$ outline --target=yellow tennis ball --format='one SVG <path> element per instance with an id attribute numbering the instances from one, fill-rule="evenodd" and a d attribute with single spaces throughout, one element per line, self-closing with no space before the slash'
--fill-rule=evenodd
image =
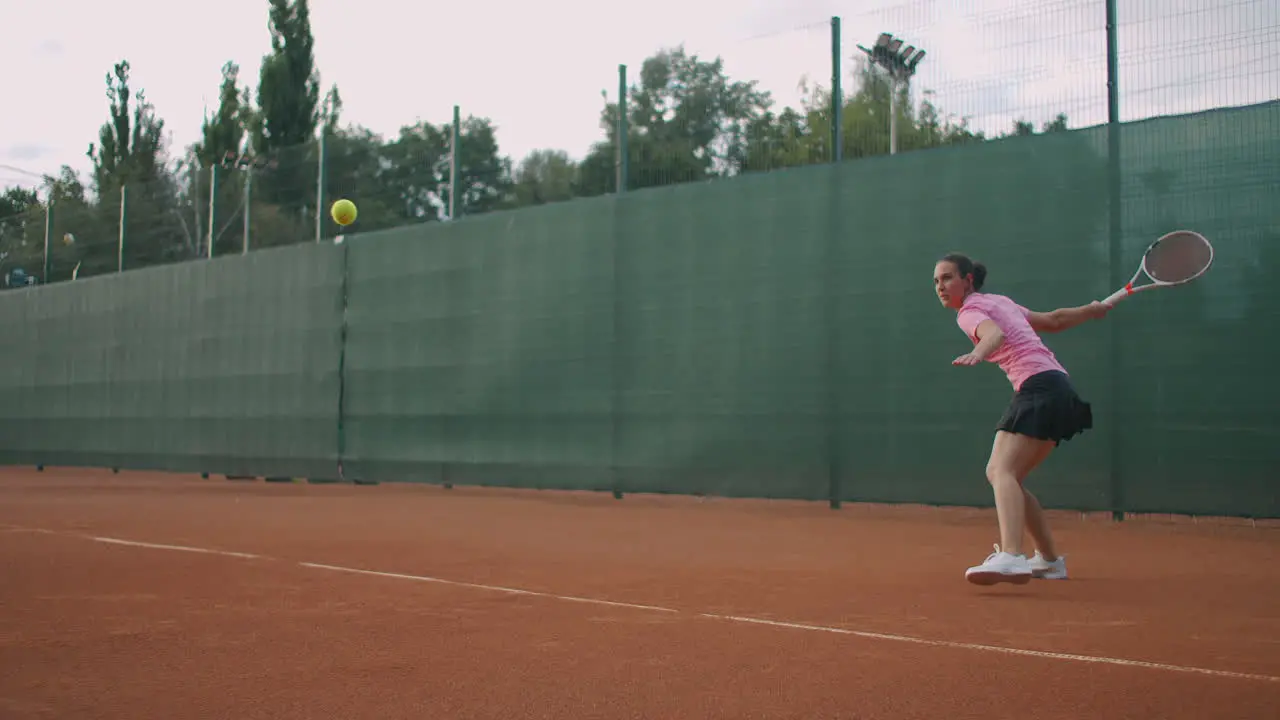
<path id="1" fill-rule="evenodd" d="M 331 216 L 336 223 L 343 226 L 347 226 L 354 222 L 357 216 L 357 209 L 354 203 L 347 199 L 340 199 L 333 203 L 331 207 Z"/>

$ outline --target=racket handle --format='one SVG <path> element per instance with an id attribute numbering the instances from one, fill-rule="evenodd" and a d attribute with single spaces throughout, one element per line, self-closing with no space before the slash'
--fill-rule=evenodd
<path id="1" fill-rule="evenodd" d="M 1133 293 L 1127 286 L 1117 291 L 1102 301 L 1102 303 L 1110 306 L 1115 304 L 1115 303 Z"/>

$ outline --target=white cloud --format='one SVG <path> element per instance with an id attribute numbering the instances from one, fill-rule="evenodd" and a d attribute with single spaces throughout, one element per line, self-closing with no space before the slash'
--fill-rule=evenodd
<path id="1" fill-rule="evenodd" d="M 17 144 L 9 147 L 5 149 L 2 156 L 7 160 L 19 163 L 38 159 L 50 152 L 50 148 L 46 146 L 38 144 Z"/>

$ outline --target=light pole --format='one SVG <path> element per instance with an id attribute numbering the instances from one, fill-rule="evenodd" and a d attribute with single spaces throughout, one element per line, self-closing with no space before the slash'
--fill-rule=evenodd
<path id="1" fill-rule="evenodd" d="M 858 48 L 868 55 L 872 63 L 879 66 L 888 72 L 890 79 L 890 154 L 897 154 L 897 91 L 899 83 L 906 82 L 915 74 L 917 67 L 926 53 L 911 44 L 902 49 L 903 41 L 889 33 L 881 33 L 871 50 L 858 44 Z"/>

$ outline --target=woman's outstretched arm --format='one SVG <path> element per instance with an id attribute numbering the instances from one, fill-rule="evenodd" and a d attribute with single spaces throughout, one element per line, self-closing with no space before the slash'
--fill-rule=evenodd
<path id="1" fill-rule="evenodd" d="M 1097 301 L 1085 305 L 1074 307 L 1056 309 L 1048 312 L 1029 312 L 1027 318 L 1032 328 L 1038 332 L 1051 333 L 1061 332 L 1077 326 L 1087 321 L 1103 318 L 1111 308 L 1107 305 Z"/>

